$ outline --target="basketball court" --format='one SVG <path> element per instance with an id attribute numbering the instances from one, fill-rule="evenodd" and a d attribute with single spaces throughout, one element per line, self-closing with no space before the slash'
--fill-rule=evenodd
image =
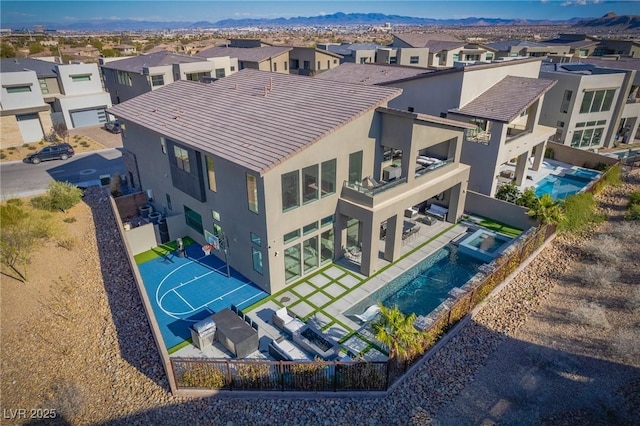
<path id="1" fill-rule="evenodd" d="M 210 248 L 194 243 L 185 247 L 184 257 L 179 256 L 179 252 L 175 250 L 165 253 L 157 250 L 159 256 L 138 265 L 148 296 L 152 306 L 167 349 L 171 348 L 190 338 L 189 326 L 209 315 L 234 305 L 242 310 L 269 295 L 256 285 L 230 267 L 230 277 L 227 276 L 227 268 L 225 263 L 212 254 L 206 255 Z"/>

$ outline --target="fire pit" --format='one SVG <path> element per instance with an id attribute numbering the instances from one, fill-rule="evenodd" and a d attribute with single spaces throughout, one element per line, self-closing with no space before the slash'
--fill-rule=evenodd
<path id="1" fill-rule="evenodd" d="M 307 351 L 326 359 L 332 358 L 335 354 L 334 343 L 329 340 L 319 331 L 311 327 L 307 324 L 293 334 L 293 338 L 294 342 Z"/>

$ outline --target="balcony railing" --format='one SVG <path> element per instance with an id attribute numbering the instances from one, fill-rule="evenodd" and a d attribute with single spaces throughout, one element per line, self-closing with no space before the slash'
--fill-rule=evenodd
<path id="1" fill-rule="evenodd" d="M 521 129 L 510 128 L 507 134 L 507 136 L 505 142 L 508 143 L 513 141 L 524 136 L 532 133 L 532 129 L 519 130 Z"/>
<path id="2" fill-rule="evenodd" d="M 416 177 L 421 176 L 441 167 L 445 166 L 445 165 L 453 163 L 454 159 L 447 159 L 431 165 L 417 169 L 416 168 L 415 175 Z"/>
<path id="3" fill-rule="evenodd" d="M 480 143 L 486 145 L 488 145 L 491 138 L 491 132 L 486 131 L 480 128 L 475 129 L 471 129 L 467 131 L 467 140 L 473 142 Z"/>
<path id="4" fill-rule="evenodd" d="M 371 197 L 386 191 L 397 186 L 401 184 L 406 183 L 407 179 L 405 176 L 401 178 L 395 179 L 389 182 L 382 183 L 378 185 L 373 187 L 368 187 L 364 186 L 359 182 L 351 183 L 345 180 L 343 186 L 351 189 Z"/>

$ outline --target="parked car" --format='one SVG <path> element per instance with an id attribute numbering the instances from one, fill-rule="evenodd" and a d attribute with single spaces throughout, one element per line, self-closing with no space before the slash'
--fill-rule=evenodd
<path id="1" fill-rule="evenodd" d="M 121 133 L 121 124 L 118 120 L 110 122 L 105 123 L 104 128 L 106 130 L 111 132 L 112 133 L 117 134 Z"/>
<path id="2" fill-rule="evenodd" d="M 47 146 L 36 152 L 27 156 L 26 160 L 34 164 L 38 164 L 42 161 L 53 160 L 57 159 L 66 160 L 75 154 L 73 149 L 70 144 L 64 143 L 59 144 Z"/>

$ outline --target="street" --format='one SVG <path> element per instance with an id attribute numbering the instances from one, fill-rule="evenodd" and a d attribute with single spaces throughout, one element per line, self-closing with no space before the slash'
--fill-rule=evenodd
<path id="1" fill-rule="evenodd" d="M 57 160 L 48 161 L 37 164 L 16 162 L 0 164 L 0 199 L 4 200 L 9 198 L 27 196 L 44 192 L 51 181 L 67 181 L 80 186 L 87 185 L 98 185 L 100 175 L 108 175 L 123 174 L 125 170 L 120 149 L 116 148 L 79 154 L 65 161 Z"/>

